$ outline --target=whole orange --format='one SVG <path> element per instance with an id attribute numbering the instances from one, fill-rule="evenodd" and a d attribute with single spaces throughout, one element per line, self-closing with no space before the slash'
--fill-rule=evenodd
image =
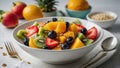
<path id="1" fill-rule="evenodd" d="M 38 18 L 42 18 L 43 16 L 41 9 L 37 6 L 35 5 L 28 5 L 24 8 L 23 13 L 23 15 L 24 19 L 29 20 L 37 19 Z"/>
<path id="2" fill-rule="evenodd" d="M 75 10 L 85 10 L 89 8 L 89 4 L 88 4 L 87 0 L 69 0 L 67 6 L 68 9 Z"/>

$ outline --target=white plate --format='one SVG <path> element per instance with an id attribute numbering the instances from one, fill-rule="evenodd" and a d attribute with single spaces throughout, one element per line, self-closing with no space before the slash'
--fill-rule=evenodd
<path id="1" fill-rule="evenodd" d="M 53 65 L 41 62 L 38 58 L 33 57 L 21 49 L 20 47 L 16 46 L 17 44 L 15 46 L 20 56 L 27 62 L 28 62 L 28 61 L 32 64 L 33 68 L 81 68 L 83 63 L 87 61 L 92 57 L 99 51 L 102 50 L 101 45 L 102 41 L 106 38 L 109 37 L 113 36 L 112 37 L 116 38 L 113 34 L 105 30 L 104 31 L 104 35 L 100 43 L 98 43 L 96 47 L 87 55 L 82 58 L 76 62 L 70 64 L 58 65 Z M 14 65 L 20 61 L 17 59 L 11 58 L 7 55 L 8 56 L 2 56 L 3 51 L 4 52 L 7 52 L 4 46 L 3 47 L 3 49 L 0 49 L 0 65 L 4 63 L 8 64 L 7 65 L 7 68 L 13 68 Z M 107 60 L 112 56 L 113 56 L 113 55 L 116 51 L 117 49 L 114 50 L 109 52 L 108 53 L 105 57 L 104 57 L 98 61 L 94 64 L 89 67 L 89 68 L 93 68 L 96 67 L 101 64 Z M 3 43 L 1 44 L 0 45 L 0 46 L 4 45 Z M 0 66 L 0 68 L 2 68 L 2 66 Z"/>

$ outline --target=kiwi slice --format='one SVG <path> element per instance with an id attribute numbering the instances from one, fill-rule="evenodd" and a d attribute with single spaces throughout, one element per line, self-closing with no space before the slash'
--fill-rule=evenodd
<path id="1" fill-rule="evenodd" d="M 86 46 L 87 45 L 94 43 L 93 42 L 93 40 L 91 39 L 84 39 L 82 40 Z"/>
<path id="2" fill-rule="evenodd" d="M 42 48 L 45 44 L 45 39 L 41 37 L 38 37 L 33 40 L 34 43 L 37 47 Z"/>
<path id="3" fill-rule="evenodd" d="M 39 23 L 35 21 L 33 24 L 35 26 L 40 26 L 40 24 Z"/>
<path id="4" fill-rule="evenodd" d="M 19 30 L 17 33 L 17 37 L 23 40 L 25 38 L 26 38 L 27 31 L 25 30 Z"/>
<path id="5" fill-rule="evenodd" d="M 85 36 L 83 33 L 78 33 L 78 37 L 81 41 L 82 39 L 82 42 L 86 45 L 88 45 L 94 42 L 93 41 L 92 39 L 89 39 L 86 37 Z"/>
<path id="6" fill-rule="evenodd" d="M 81 40 L 86 38 L 84 34 L 82 33 L 78 33 L 78 38 L 81 39 Z"/>
<path id="7" fill-rule="evenodd" d="M 58 17 L 58 21 L 59 21 L 62 22 L 60 21 L 64 22 L 65 20 L 64 19 L 60 17 L 59 19 Z"/>
<path id="8" fill-rule="evenodd" d="M 80 24 L 81 24 L 80 20 L 76 19 L 71 23 Z"/>
<path id="9" fill-rule="evenodd" d="M 45 31 L 47 31 L 42 27 L 40 27 L 39 30 L 38 35 L 44 38 L 46 35 Z"/>

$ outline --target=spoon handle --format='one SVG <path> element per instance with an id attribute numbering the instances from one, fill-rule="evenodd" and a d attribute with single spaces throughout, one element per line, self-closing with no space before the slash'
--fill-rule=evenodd
<path id="1" fill-rule="evenodd" d="M 83 68 L 88 68 L 86 67 L 90 66 L 98 61 L 103 57 L 107 55 L 107 52 L 105 51 L 99 51 L 95 56 L 90 59 L 87 63 L 83 65 Z"/>

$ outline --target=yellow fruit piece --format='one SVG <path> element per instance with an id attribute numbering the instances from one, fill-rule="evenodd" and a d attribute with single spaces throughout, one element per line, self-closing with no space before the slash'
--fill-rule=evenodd
<path id="1" fill-rule="evenodd" d="M 72 31 L 76 34 L 78 31 L 77 26 L 74 24 L 70 24 L 69 28 L 67 29 L 71 31 Z"/>
<path id="2" fill-rule="evenodd" d="M 64 33 L 66 30 L 66 23 L 61 21 L 60 23 L 59 21 L 55 30 L 57 33 Z"/>
<path id="3" fill-rule="evenodd" d="M 41 9 L 37 6 L 35 5 L 27 5 L 23 10 L 23 17 L 27 20 L 31 20 L 39 18 L 42 18 L 43 16 Z"/>
<path id="4" fill-rule="evenodd" d="M 85 10 L 89 8 L 89 4 L 88 4 L 87 0 L 69 0 L 67 6 L 68 9 L 75 10 Z"/>
<path id="5" fill-rule="evenodd" d="M 64 36 L 59 36 L 59 39 L 60 43 L 64 43 L 66 41 L 66 37 Z"/>
<path id="6" fill-rule="evenodd" d="M 71 37 L 75 38 L 75 35 L 73 31 L 68 31 L 64 33 L 64 35 L 66 38 Z"/>
<path id="7" fill-rule="evenodd" d="M 52 49 L 53 50 L 62 50 L 59 44 L 58 46 Z"/>
<path id="8" fill-rule="evenodd" d="M 50 22 L 44 26 L 45 29 L 50 30 L 55 30 L 57 26 L 58 22 Z"/>
<path id="9" fill-rule="evenodd" d="M 33 39 L 34 40 L 32 37 L 30 37 L 29 42 L 29 47 L 36 48 L 38 48 L 34 43 Z"/>
<path id="10" fill-rule="evenodd" d="M 74 49 L 79 48 L 84 46 L 83 42 L 78 38 L 76 38 L 72 45 L 70 49 Z"/>

